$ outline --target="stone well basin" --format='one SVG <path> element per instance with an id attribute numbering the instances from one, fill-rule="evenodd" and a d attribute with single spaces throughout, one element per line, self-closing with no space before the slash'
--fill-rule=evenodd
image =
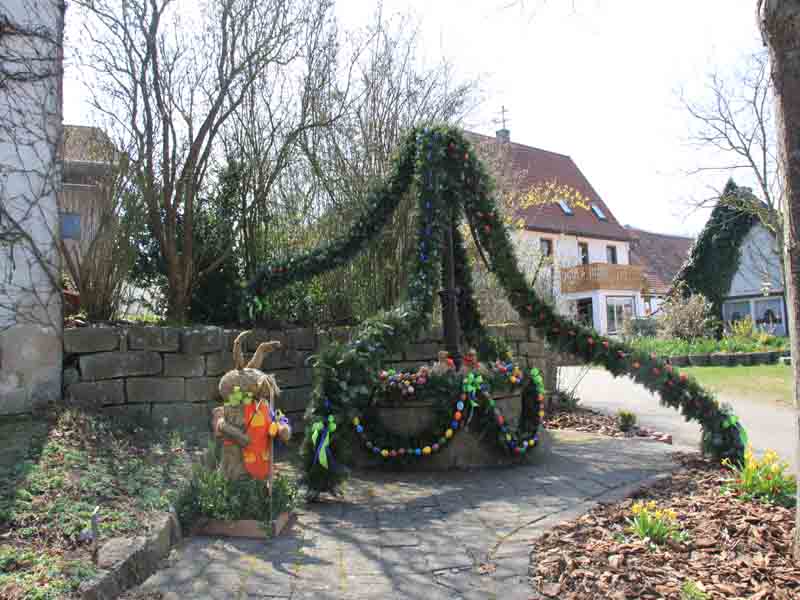
<path id="1" fill-rule="evenodd" d="M 444 449 L 428 457 L 421 458 L 410 464 L 403 464 L 377 457 L 363 446 L 354 452 L 354 463 L 357 468 L 381 467 L 383 469 L 434 471 L 508 465 L 519 463 L 521 459 L 505 455 L 497 451 L 495 439 L 480 439 L 480 432 L 467 430 L 457 433 Z M 393 433 L 403 436 L 410 436 L 426 430 L 435 423 L 435 415 L 432 403 L 415 401 L 395 406 L 381 406 L 376 410 L 385 428 Z M 496 403 L 512 428 L 516 428 L 521 412 L 521 402 L 519 394 L 495 396 Z M 539 432 L 540 441 L 533 453 L 540 453 L 545 450 L 544 430 Z"/>

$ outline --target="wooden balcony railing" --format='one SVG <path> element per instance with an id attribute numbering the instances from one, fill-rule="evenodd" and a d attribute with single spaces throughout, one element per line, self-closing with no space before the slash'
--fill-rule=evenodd
<path id="1" fill-rule="evenodd" d="M 601 289 L 635 291 L 640 290 L 646 285 L 642 265 L 625 265 L 602 263 L 591 263 L 584 265 L 579 265 L 574 267 L 561 269 L 561 293 L 569 293 L 589 291 Z"/>

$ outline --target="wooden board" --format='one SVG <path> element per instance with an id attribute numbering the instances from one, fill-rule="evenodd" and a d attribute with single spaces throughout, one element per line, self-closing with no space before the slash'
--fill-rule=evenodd
<path id="1" fill-rule="evenodd" d="M 210 519 L 199 524 L 193 532 L 196 535 L 227 537 L 253 538 L 264 539 L 268 537 L 262 526 L 261 522 L 256 520 L 242 520 L 230 521 L 215 519 Z M 282 512 L 273 520 L 273 536 L 279 536 L 285 529 L 290 520 L 291 514 L 288 512 Z"/>

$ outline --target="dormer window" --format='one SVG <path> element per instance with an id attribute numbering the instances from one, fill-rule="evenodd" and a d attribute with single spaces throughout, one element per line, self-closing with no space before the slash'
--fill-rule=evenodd
<path id="1" fill-rule="evenodd" d="M 606 216 L 602 210 L 598 205 L 593 203 L 592 205 L 591 203 L 591 208 L 592 212 L 596 215 L 597 218 L 603 221 L 607 220 Z"/>
<path id="2" fill-rule="evenodd" d="M 573 210 L 572 209 L 563 198 L 558 201 L 558 204 L 562 210 L 565 214 L 570 216 L 574 214 Z"/>

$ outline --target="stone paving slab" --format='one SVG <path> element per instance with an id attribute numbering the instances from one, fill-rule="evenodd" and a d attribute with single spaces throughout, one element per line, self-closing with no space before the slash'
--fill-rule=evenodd
<path id="1" fill-rule="evenodd" d="M 530 541 L 556 524 L 582 514 L 598 502 L 618 500 L 649 479 L 674 470 L 670 446 L 647 441 L 608 438 L 586 433 L 555 431 L 551 451 L 532 457 L 526 466 L 441 473 L 409 473 L 361 472 L 352 477 L 343 499 L 330 499 L 303 507 L 287 535 L 270 541 L 192 538 L 174 550 L 164 568 L 125 598 L 161 598 L 165 600 L 228 599 L 346 600 L 397 599 L 419 600 L 526 599 L 536 597 L 528 582 Z"/>

